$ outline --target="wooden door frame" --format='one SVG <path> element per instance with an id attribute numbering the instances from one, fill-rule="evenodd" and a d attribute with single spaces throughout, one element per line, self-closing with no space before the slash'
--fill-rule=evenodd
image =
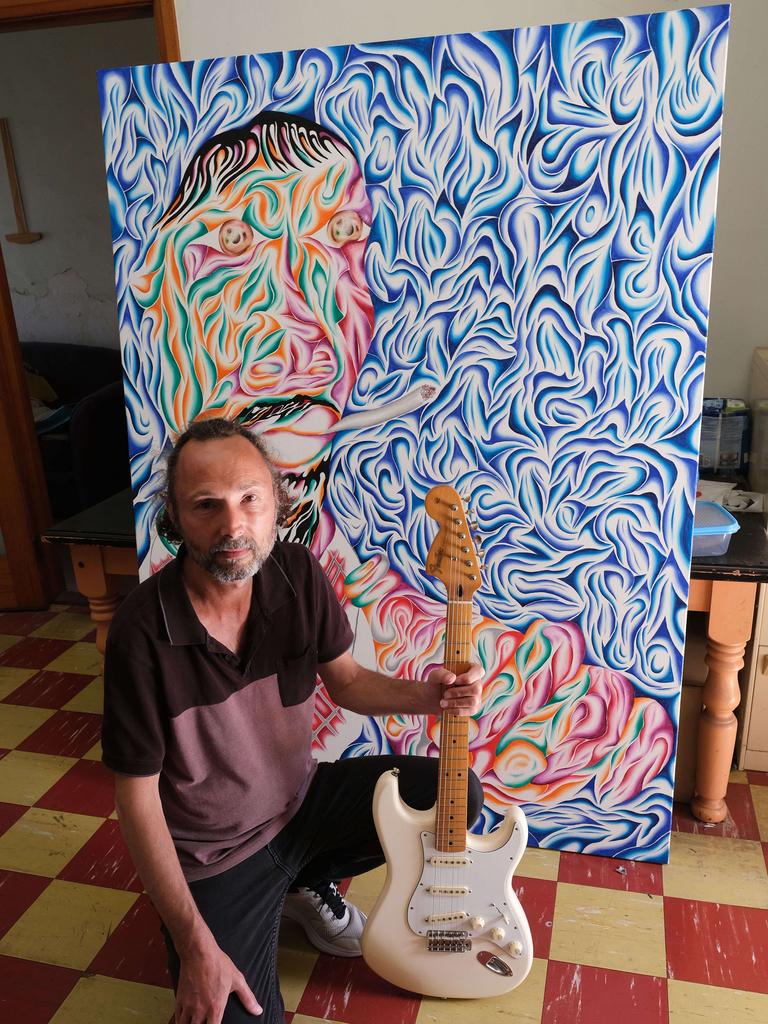
<path id="1" fill-rule="evenodd" d="M 40 540 L 40 534 L 51 522 L 50 506 L 23 368 L 17 330 L 2 248 L 0 246 L 0 438 L 8 438 L 12 443 L 0 446 L 0 492 L 3 496 L 3 515 L 0 524 L 6 549 L 6 557 L 0 557 L 0 608 L 45 608 L 61 589 L 62 579 L 54 551 Z M 44 3 L 25 0 L 0 0 L 0 32 L 137 17 L 153 17 L 161 60 L 167 61 L 180 60 L 179 40 L 174 0 L 50 0 Z"/>

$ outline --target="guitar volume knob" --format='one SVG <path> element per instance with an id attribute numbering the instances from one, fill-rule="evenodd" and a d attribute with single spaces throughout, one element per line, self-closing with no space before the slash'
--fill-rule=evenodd
<path id="1" fill-rule="evenodd" d="M 473 930 L 481 930 L 485 925 L 485 920 L 481 917 L 473 917 L 470 923 Z"/>

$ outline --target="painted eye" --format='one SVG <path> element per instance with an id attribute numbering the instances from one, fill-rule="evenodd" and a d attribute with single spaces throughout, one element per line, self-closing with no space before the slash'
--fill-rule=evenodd
<path id="1" fill-rule="evenodd" d="M 359 214 L 351 210 L 342 210 L 333 215 L 328 223 L 328 237 L 332 244 L 340 246 L 350 241 L 355 241 L 361 238 L 366 226 Z"/>
<path id="2" fill-rule="evenodd" d="M 252 228 L 241 220 L 232 219 L 225 222 L 219 229 L 218 240 L 222 252 L 228 255 L 239 256 L 252 246 L 254 237 Z"/>

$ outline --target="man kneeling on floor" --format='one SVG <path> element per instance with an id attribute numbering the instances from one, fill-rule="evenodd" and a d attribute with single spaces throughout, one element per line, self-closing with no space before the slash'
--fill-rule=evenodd
<path id="1" fill-rule="evenodd" d="M 299 921 L 314 947 L 337 956 L 360 956 L 364 914 L 343 899 L 334 883 L 384 863 L 370 808 L 376 780 L 390 767 L 399 767 L 401 796 L 414 808 L 428 808 L 435 803 L 437 762 L 431 758 L 374 756 L 317 764 L 311 756 L 311 728 L 316 674 L 339 706 L 368 716 L 389 713 L 474 713 L 480 706 L 480 669 L 476 666 L 458 677 L 443 669 L 434 670 L 425 682 L 396 680 L 361 667 L 348 652 L 353 638 L 345 613 L 317 561 L 305 546 L 275 540 L 288 504 L 285 488 L 258 438 L 230 420 L 197 421 L 179 438 L 169 459 L 163 530 L 181 545 L 176 558 L 127 596 L 111 624 L 105 658 L 104 763 L 116 773 L 116 800 L 122 830 L 141 880 L 162 919 L 176 995 L 176 1024 L 237 1024 L 259 1015 L 271 1024 L 283 1023 L 283 1006 L 275 964 L 280 915 Z M 470 781 L 470 824 L 482 808 L 482 788 L 474 775 Z"/>

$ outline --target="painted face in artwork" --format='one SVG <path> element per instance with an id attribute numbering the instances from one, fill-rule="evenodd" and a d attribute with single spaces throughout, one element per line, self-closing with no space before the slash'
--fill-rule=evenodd
<path id="1" fill-rule="evenodd" d="M 134 293 L 146 312 L 143 328 L 151 333 L 157 403 L 172 431 L 181 432 L 194 417 L 226 415 L 261 430 L 298 500 L 294 536 L 306 541 L 316 523 L 334 425 L 339 421 L 373 334 L 373 310 L 364 275 L 364 253 L 372 215 L 359 167 L 347 144 L 316 125 L 281 115 L 263 115 L 246 128 L 216 136 L 194 158 L 140 270 L 131 281 Z"/>

